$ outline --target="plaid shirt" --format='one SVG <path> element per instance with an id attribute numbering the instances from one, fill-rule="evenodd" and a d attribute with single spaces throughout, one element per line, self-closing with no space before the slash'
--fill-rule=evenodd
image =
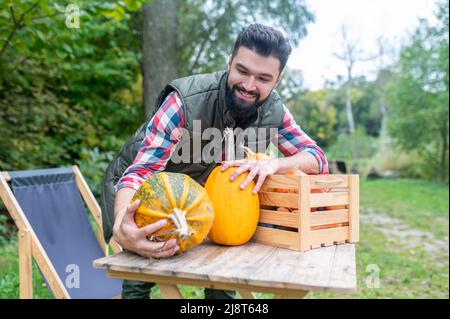
<path id="1" fill-rule="evenodd" d="M 140 149 L 133 163 L 124 173 L 115 186 L 115 191 L 125 187 L 132 188 L 137 190 L 143 181 L 152 175 L 165 169 L 167 163 L 181 138 L 182 130 L 184 126 L 184 115 L 182 107 L 182 102 L 178 94 L 174 91 L 168 95 L 159 109 L 148 124 L 145 137 L 141 144 Z M 296 124 L 288 109 L 284 107 L 285 114 L 282 126 L 278 128 L 278 149 L 286 156 L 291 156 L 303 151 L 307 152 L 313 155 L 318 162 L 320 174 L 328 174 L 329 172 L 327 160 L 321 148 L 317 146 L 315 142 Z"/>

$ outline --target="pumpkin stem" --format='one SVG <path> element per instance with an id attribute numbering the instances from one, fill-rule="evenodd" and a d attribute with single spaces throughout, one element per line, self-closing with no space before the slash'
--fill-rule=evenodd
<path id="1" fill-rule="evenodd" d="M 245 154 L 245 157 L 248 158 L 256 155 L 255 152 L 253 152 L 250 148 L 243 145 L 241 145 L 241 147 L 243 150 Z"/>
<path id="2" fill-rule="evenodd" d="M 168 215 L 168 217 L 176 227 L 176 231 L 175 231 L 183 240 L 192 235 L 194 233 L 189 231 L 188 226 L 186 219 L 186 212 L 178 209 L 179 208 L 174 208 L 174 209 L 173 213 Z"/>
<path id="3" fill-rule="evenodd" d="M 245 157 L 246 158 L 257 159 L 255 160 L 261 159 L 260 153 L 256 153 L 250 148 L 244 145 L 241 145 L 240 148 L 244 151 Z M 263 154 L 267 155 L 268 157 L 273 158 L 273 157 L 270 152 L 269 148 L 267 148 L 265 152 Z"/>

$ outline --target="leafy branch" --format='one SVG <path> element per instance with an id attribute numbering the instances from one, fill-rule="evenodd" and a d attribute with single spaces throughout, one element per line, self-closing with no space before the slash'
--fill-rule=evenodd
<path id="1" fill-rule="evenodd" d="M 197 67 L 199 63 L 200 59 L 201 56 L 205 48 L 205 47 L 210 40 L 208 37 L 204 37 L 199 47 L 199 49 L 193 63 L 191 68 L 190 69 L 190 73 L 192 73 Z M 216 21 L 206 32 L 206 34 L 211 35 L 213 31 L 217 29 L 222 23 L 224 23 L 226 19 L 225 20 L 226 15 L 224 14 L 218 19 Z M 228 5 L 224 12 L 229 12 L 233 5 L 229 4 Z"/>
<path id="2" fill-rule="evenodd" d="M 0 51 L 0 59 L 4 53 L 9 45 L 12 39 L 18 30 L 23 28 L 25 25 L 24 20 L 26 16 L 30 13 L 39 5 L 39 1 L 35 3 L 28 9 L 21 14 L 18 19 L 16 19 L 13 7 L 9 7 L 10 11 L 11 18 L 13 23 L 13 27 L 7 38 L 4 43 Z"/>

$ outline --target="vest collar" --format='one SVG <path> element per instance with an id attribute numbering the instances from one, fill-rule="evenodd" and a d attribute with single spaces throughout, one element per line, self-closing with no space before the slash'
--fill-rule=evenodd
<path id="1" fill-rule="evenodd" d="M 234 119 L 231 115 L 229 110 L 226 105 L 226 100 L 225 98 L 227 81 L 228 77 L 228 72 L 226 71 L 222 77 L 220 82 L 219 89 L 219 99 L 218 103 L 220 115 L 223 123 L 225 127 L 229 127 L 233 128 L 236 124 L 235 120 Z"/>

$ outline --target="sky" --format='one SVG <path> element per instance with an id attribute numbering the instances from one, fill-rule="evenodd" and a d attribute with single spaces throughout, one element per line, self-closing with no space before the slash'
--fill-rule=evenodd
<path id="1" fill-rule="evenodd" d="M 418 25 L 420 18 L 425 18 L 430 21 L 434 20 L 435 0 L 305 0 L 311 11 L 315 13 L 316 22 L 308 25 L 308 34 L 293 51 L 287 64 L 290 68 L 302 70 L 304 79 L 304 87 L 313 90 L 321 89 L 326 80 L 336 80 L 337 75 L 345 76 L 346 71 L 344 62 L 334 57 L 334 53 L 341 51 L 341 26 L 346 25 L 348 38 L 359 41 L 365 56 L 374 55 L 377 51 L 376 39 L 382 35 L 386 42 L 396 52 Z M 374 78 L 376 67 L 379 62 L 378 60 L 355 63 L 354 76 L 366 75 L 368 79 Z M 391 57 L 395 56 L 395 52 Z"/>

